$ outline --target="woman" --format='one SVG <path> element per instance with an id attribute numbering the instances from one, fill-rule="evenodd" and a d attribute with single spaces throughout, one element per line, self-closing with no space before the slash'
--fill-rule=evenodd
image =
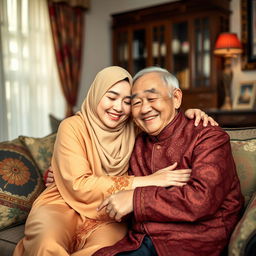
<path id="1" fill-rule="evenodd" d="M 25 232 L 25 237 L 20 241 L 15 250 L 14 255 L 59 255 L 90 255 L 101 248 L 111 245 L 123 238 L 127 231 L 125 223 L 118 223 L 108 217 L 105 211 L 97 211 L 97 208 L 106 197 L 118 191 L 133 188 L 137 186 L 155 185 L 159 186 L 184 185 L 190 177 L 190 169 L 171 171 L 159 171 L 142 179 L 126 175 L 130 156 L 134 145 L 135 135 L 133 124 L 129 119 L 130 111 L 130 94 L 132 79 L 127 71 L 119 67 L 108 67 L 98 73 L 79 112 L 75 116 L 65 119 L 59 127 L 52 160 L 52 167 L 54 174 L 55 182 L 44 191 L 34 203 L 26 223 Z M 166 176 L 170 176 L 170 184 L 161 184 Z M 175 165 L 168 169 L 173 170 Z"/>

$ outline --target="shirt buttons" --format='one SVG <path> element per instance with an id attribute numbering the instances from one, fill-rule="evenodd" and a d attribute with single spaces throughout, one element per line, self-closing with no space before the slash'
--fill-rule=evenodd
<path id="1" fill-rule="evenodd" d="M 156 149 L 160 149 L 161 147 L 162 146 L 158 145 L 157 144 Z"/>

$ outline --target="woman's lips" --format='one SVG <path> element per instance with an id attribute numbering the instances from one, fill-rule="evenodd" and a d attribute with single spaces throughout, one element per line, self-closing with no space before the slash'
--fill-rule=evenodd
<path id="1" fill-rule="evenodd" d="M 123 114 L 119 114 L 108 112 L 107 112 L 109 116 L 111 119 L 112 120 L 116 121 L 120 119 L 122 115 Z"/>

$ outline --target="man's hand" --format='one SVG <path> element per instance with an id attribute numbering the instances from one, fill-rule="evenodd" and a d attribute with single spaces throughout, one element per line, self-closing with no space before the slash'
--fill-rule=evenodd
<path id="1" fill-rule="evenodd" d="M 134 190 L 127 190 L 123 191 L 120 191 L 112 195 L 104 200 L 97 210 L 99 211 L 103 209 L 105 207 L 106 212 L 109 216 L 111 219 L 115 219 L 117 222 L 121 222 L 122 217 L 123 217 L 132 212 L 133 210 L 133 196 Z"/>

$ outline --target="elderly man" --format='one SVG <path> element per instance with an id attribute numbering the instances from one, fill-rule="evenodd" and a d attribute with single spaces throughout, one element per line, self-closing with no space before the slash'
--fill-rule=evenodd
<path id="1" fill-rule="evenodd" d="M 125 216 L 130 214 L 132 218 L 130 230 L 127 236 L 112 247 L 103 248 L 93 255 L 154 255 L 193 256 L 197 255 L 219 256 L 227 244 L 230 236 L 239 218 L 239 214 L 243 204 L 243 197 L 241 193 L 239 181 L 233 159 L 228 135 L 220 127 L 214 126 L 204 127 L 200 125 L 195 128 L 192 121 L 187 119 L 179 110 L 182 100 L 182 93 L 179 88 L 177 79 L 166 70 L 156 67 L 150 67 L 139 72 L 134 78 L 134 85 L 132 91 L 132 112 L 134 120 L 143 132 L 138 136 L 130 162 L 130 174 L 137 176 L 143 176 L 151 174 L 158 170 L 177 163 L 176 169 L 183 169 L 188 168 L 192 169 L 190 180 L 182 187 L 175 186 L 167 188 L 154 186 L 140 187 L 133 190 L 122 191 L 109 197 L 100 205 L 99 210 L 105 207 L 109 215 L 119 221 Z"/>

